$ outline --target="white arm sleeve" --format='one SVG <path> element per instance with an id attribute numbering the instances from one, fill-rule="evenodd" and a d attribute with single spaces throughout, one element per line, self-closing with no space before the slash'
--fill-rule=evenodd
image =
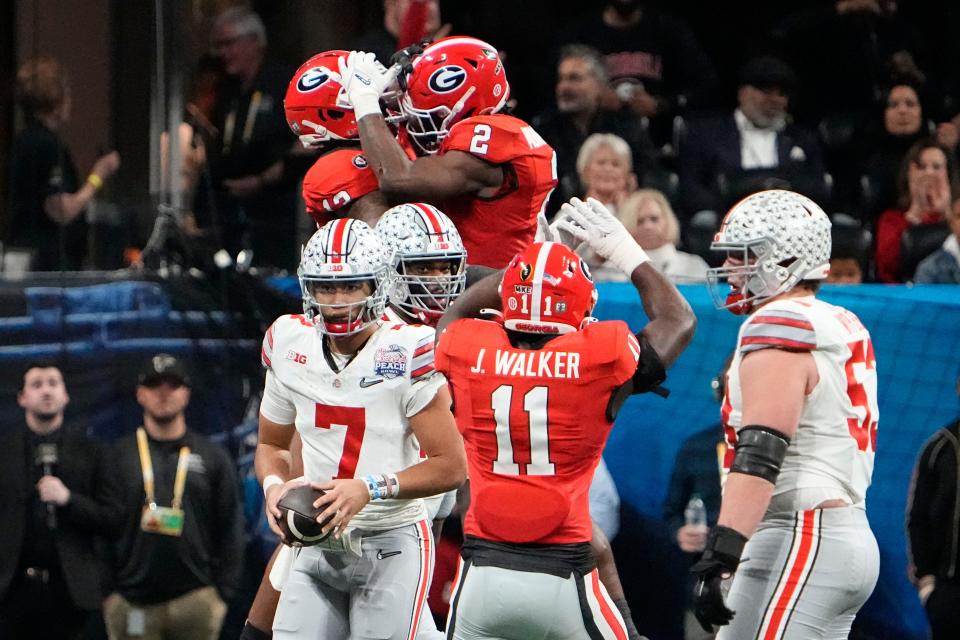
<path id="1" fill-rule="evenodd" d="M 294 402 L 290 399 L 288 390 L 277 379 L 272 370 L 268 368 L 259 413 L 269 420 L 278 424 L 294 424 L 296 417 L 296 410 Z"/>
<path id="2" fill-rule="evenodd" d="M 424 409 L 434 398 L 441 387 L 447 384 L 446 378 L 440 373 L 436 371 L 419 379 L 407 388 L 404 393 L 402 399 L 404 409 L 406 417 L 412 417 Z"/>

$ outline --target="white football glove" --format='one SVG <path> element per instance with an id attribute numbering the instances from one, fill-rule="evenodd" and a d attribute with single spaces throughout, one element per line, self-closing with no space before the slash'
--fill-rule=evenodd
<path id="1" fill-rule="evenodd" d="M 375 54 L 359 51 L 352 51 L 348 56 L 339 58 L 339 68 L 344 94 L 353 108 L 357 121 L 369 114 L 381 114 L 379 99 L 395 81 L 399 67 L 393 66 L 387 69 L 377 60 Z"/>
<path id="2" fill-rule="evenodd" d="M 579 240 L 585 242 L 598 255 L 615 266 L 628 276 L 639 266 L 650 259 L 619 220 L 601 203 L 592 197 L 585 202 L 575 197 L 561 207 L 559 215 L 564 217 L 556 223 L 558 228 L 568 233 Z"/>
<path id="3" fill-rule="evenodd" d="M 537 227 L 534 238 L 534 242 L 553 242 L 563 244 L 575 251 L 582 243 L 580 240 L 574 237 L 568 232 L 559 227 L 559 222 L 567 218 L 561 212 L 557 214 L 552 222 L 548 222 L 542 210 L 537 217 Z"/>

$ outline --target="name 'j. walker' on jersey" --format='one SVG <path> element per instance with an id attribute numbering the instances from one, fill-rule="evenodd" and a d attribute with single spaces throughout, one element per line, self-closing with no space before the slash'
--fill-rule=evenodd
<path id="1" fill-rule="evenodd" d="M 267 373 L 261 413 L 268 419 L 279 424 L 294 424 L 302 439 L 305 476 L 311 481 L 360 477 L 389 470 L 401 470 L 420 462 L 420 449 L 408 420 L 428 405 L 446 381 L 434 368 L 434 329 L 425 326 L 383 321 L 387 290 L 394 280 L 379 277 L 390 269 L 385 255 L 364 256 L 363 251 L 341 249 L 351 243 L 361 243 L 375 233 L 361 221 L 345 219 L 328 224 L 315 235 L 305 248 L 301 269 L 301 280 L 307 300 L 310 276 L 330 277 L 331 272 L 377 282 L 375 291 L 362 305 L 364 315 L 351 323 L 355 328 L 378 324 L 378 328 L 351 361 L 338 361 L 339 356 L 325 347 L 326 326 L 319 313 L 279 317 L 265 334 L 261 355 Z M 425 516 L 422 500 L 387 499 L 369 502 L 351 522 L 352 526 L 375 530 L 389 529 L 422 520 Z M 323 258 L 333 253 L 350 257 L 339 262 Z M 383 248 L 378 239 L 374 246 Z"/>

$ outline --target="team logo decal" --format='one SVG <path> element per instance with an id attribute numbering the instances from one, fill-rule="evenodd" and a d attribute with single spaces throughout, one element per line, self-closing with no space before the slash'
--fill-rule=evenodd
<path id="1" fill-rule="evenodd" d="M 368 162 L 364 155 L 356 155 L 352 161 L 355 167 L 359 169 L 364 169 L 368 167 Z"/>
<path id="2" fill-rule="evenodd" d="M 526 281 L 530 278 L 532 271 L 531 265 L 524 263 L 520 263 L 520 277 L 521 281 Z"/>
<path id="3" fill-rule="evenodd" d="M 515 297 L 511 297 L 507 299 L 508 305 L 508 306 L 511 311 L 516 311 L 518 304 Z"/>
<path id="4" fill-rule="evenodd" d="M 447 65 L 433 72 L 428 81 L 428 85 L 435 93 L 447 93 L 453 91 L 461 86 L 466 81 L 466 72 L 463 68 L 456 65 Z"/>
<path id="5" fill-rule="evenodd" d="M 567 308 L 567 304 L 566 303 L 562 301 L 558 301 L 555 305 L 555 311 L 558 313 L 563 313 L 565 312 Z"/>
<path id="6" fill-rule="evenodd" d="M 375 374 L 389 379 L 404 375 L 406 371 L 408 358 L 407 351 L 405 348 L 399 345 L 394 344 L 386 347 L 382 347 L 376 350 L 374 365 Z"/>
<path id="7" fill-rule="evenodd" d="M 589 281 L 593 282 L 593 278 L 589 268 L 585 261 L 581 260 L 580 263 L 580 267 L 583 273 Z"/>
<path id="8" fill-rule="evenodd" d="M 315 67 L 309 69 L 302 74 L 297 83 L 297 90 L 303 93 L 310 92 L 323 84 L 330 79 L 330 75 L 327 69 L 320 67 Z"/>

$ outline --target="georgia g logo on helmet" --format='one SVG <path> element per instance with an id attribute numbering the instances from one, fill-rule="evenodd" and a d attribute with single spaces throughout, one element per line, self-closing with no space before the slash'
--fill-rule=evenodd
<path id="1" fill-rule="evenodd" d="M 297 83 L 297 90 L 304 93 L 314 90 L 326 82 L 330 79 L 330 73 L 326 68 L 318 67 L 314 67 L 305 71 L 300 77 Z"/>
<path id="2" fill-rule="evenodd" d="M 428 85 L 434 92 L 441 93 L 447 93 L 455 90 L 461 86 L 466 80 L 467 74 L 465 70 L 459 66 L 455 65 L 447 65 L 433 72 L 428 81 Z"/>

